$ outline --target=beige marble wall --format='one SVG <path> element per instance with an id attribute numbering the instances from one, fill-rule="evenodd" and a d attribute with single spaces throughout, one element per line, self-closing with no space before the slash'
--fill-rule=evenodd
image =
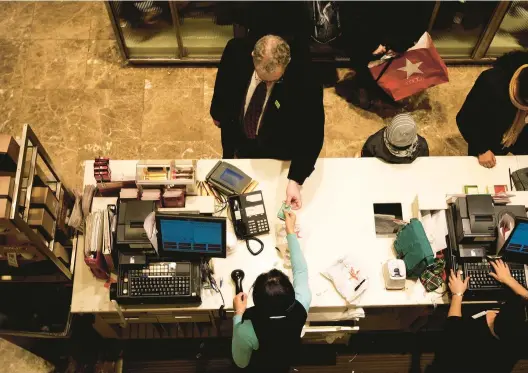
<path id="1" fill-rule="evenodd" d="M 31 123 L 70 187 L 79 187 L 81 180 L 83 160 L 103 155 L 116 159 L 181 157 L 186 158 L 221 157 L 220 133 L 213 125 L 208 113 L 216 72 L 215 68 L 145 67 L 122 67 L 111 27 L 103 4 L 99 2 L 0 2 L 0 131 L 16 135 L 20 134 L 23 123 Z M 473 82 L 483 67 L 451 67 L 449 71 L 451 82 L 431 89 L 411 100 L 406 109 L 413 111 L 421 133 L 429 142 L 432 155 L 458 155 L 466 153 L 466 145 L 456 129 L 455 116 Z M 368 136 L 386 124 L 391 119 L 353 107 L 336 95 L 333 88 L 327 88 L 324 94 L 326 120 L 324 148 L 321 155 L 327 157 L 350 157 L 357 153 Z M 390 116 L 390 111 L 381 115 Z M 340 71 L 342 77 L 347 71 Z"/>

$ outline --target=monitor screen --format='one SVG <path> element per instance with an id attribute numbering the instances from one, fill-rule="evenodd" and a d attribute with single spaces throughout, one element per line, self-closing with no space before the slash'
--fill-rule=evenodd
<path id="1" fill-rule="evenodd" d="M 157 218 L 158 224 L 158 246 L 161 253 L 165 255 L 174 256 L 191 257 L 207 256 L 208 257 L 226 257 L 226 251 L 225 235 L 226 227 L 226 223 L 225 218 L 180 217 L 176 216 L 161 216 Z"/>
<path id="2" fill-rule="evenodd" d="M 220 179 L 225 182 L 232 186 L 235 186 L 245 178 L 241 175 L 228 168 L 224 170 L 224 172 L 220 175 Z"/>
<path id="3" fill-rule="evenodd" d="M 508 239 L 504 248 L 504 250 L 508 253 L 528 254 L 528 222 L 522 220 L 517 222 L 515 228 Z"/>

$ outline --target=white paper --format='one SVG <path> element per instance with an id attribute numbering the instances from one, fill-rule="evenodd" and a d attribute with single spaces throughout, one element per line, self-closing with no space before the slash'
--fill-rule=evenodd
<path id="1" fill-rule="evenodd" d="M 253 203 L 260 201 L 262 201 L 262 195 L 259 193 L 257 193 L 253 195 L 246 196 L 246 201 Z"/>
<path id="2" fill-rule="evenodd" d="M 438 210 L 432 211 L 426 210 L 422 210 L 421 213 L 422 214 L 421 221 L 430 243 L 434 254 L 446 248 L 447 248 L 446 235 L 448 234 L 445 210 Z"/>
<path id="3" fill-rule="evenodd" d="M 256 215 L 260 215 L 264 214 L 264 206 L 262 205 L 257 205 L 255 206 L 250 206 L 245 208 L 245 210 L 247 217 L 251 217 Z"/>

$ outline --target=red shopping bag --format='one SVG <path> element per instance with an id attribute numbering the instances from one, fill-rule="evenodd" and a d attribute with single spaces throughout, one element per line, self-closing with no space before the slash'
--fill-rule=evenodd
<path id="1" fill-rule="evenodd" d="M 381 88 L 396 101 L 403 99 L 426 89 L 449 81 L 447 67 L 439 55 L 435 47 L 429 34 L 426 31 L 414 46 L 401 55 L 393 58 L 388 61 L 380 63 L 377 60 L 369 65 L 371 73 Z"/>

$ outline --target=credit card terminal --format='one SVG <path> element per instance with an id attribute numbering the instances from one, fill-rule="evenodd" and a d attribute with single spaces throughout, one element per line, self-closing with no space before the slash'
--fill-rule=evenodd
<path id="1" fill-rule="evenodd" d="M 236 236 L 240 239 L 245 239 L 256 236 L 269 233 L 269 226 L 263 198 L 261 191 L 255 191 L 250 193 L 231 196 L 228 199 L 230 209 L 231 219 L 233 223 Z"/>

